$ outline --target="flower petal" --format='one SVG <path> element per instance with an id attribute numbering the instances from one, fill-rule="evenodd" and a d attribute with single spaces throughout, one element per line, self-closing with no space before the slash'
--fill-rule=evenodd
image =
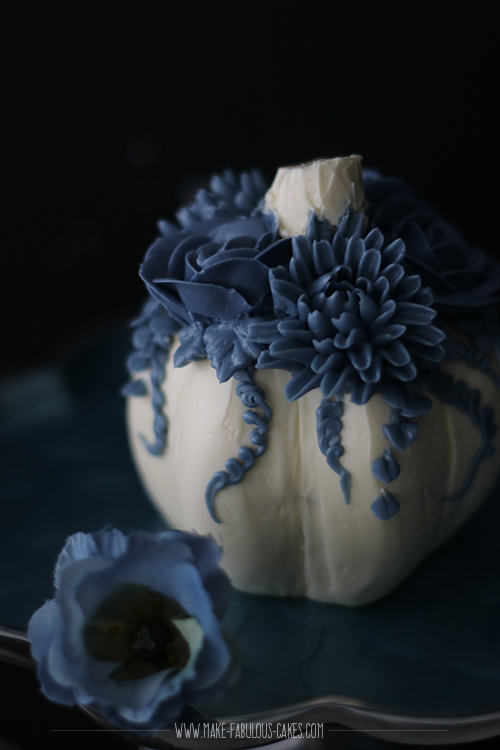
<path id="1" fill-rule="evenodd" d="M 31 643 L 31 651 L 34 658 L 38 661 L 44 658 L 54 637 L 54 633 L 62 629 L 63 627 L 62 613 L 58 604 L 55 600 L 49 600 L 33 614 L 29 622 L 28 629 L 28 637 Z"/>
<path id="2" fill-rule="evenodd" d="M 64 570 L 75 562 L 97 556 L 101 555 L 107 557 L 116 558 L 123 554 L 127 548 L 127 540 L 124 534 L 117 529 L 113 529 L 108 532 L 98 532 L 94 534 L 88 534 L 80 532 L 68 537 L 56 563 L 54 574 L 54 583 L 57 589 L 59 587 L 61 575 Z"/>
<path id="3" fill-rule="evenodd" d="M 191 282 L 177 281 L 174 285 L 184 306 L 188 308 L 194 314 L 201 315 L 213 320 L 227 320 L 236 318 L 240 315 L 248 316 L 253 309 L 251 304 L 234 289 L 229 289 L 212 284 L 200 284 Z"/>
<path id="4" fill-rule="evenodd" d="M 285 396 L 288 401 L 292 401 L 296 400 L 306 393 L 318 386 L 321 381 L 321 375 L 314 373 L 308 368 L 303 368 L 292 376 L 292 377 L 285 387 L 284 392 Z"/>
<path id="5" fill-rule="evenodd" d="M 422 305 L 409 302 L 402 302 L 397 305 L 393 320 L 396 323 L 400 325 L 429 325 L 435 316 L 436 314 L 435 310 Z"/>
<path id="6" fill-rule="evenodd" d="M 355 368 L 360 371 L 365 370 L 370 367 L 372 360 L 372 348 L 370 343 L 364 343 L 359 350 L 352 350 L 347 353 L 347 355 Z"/>
<path id="7" fill-rule="evenodd" d="M 365 252 L 362 257 L 357 270 L 357 278 L 364 278 L 368 279 L 374 283 L 378 277 L 381 265 L 381 256 L 380 252 L 374 249 L 370 249 Z"/>

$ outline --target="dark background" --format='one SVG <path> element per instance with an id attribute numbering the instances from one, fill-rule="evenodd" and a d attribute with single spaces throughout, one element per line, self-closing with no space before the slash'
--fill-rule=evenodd
<path id="1" fill-rule="evenodd" d="M 231 165 L 238 170 L 260 167 L 270 180 L 278 166 L 322 157 L 357 153 L 387 173 L 400 175 L 462 230 L 468 239 L 500 257 L 497 236 L 499 151 L 497 101 L 500 66 L 495 20 L 485 12 L 485 2 L 311 2 L 294 4 L 171 2 L 167 0 L 109 0 L 76 2 L 12 3 L 4 21 L 2 115 L 3 210 L 0 287 L 2 338 L 1 374 L 10 375 L 61 356 L 76 340 L 133 315 L 145 295 L 136 270 L 155 233 L 156 218 L 169 218 L 212 173 Z M 21 726 L 19 708 L 24 682 L 2 708 Z M 37 706 L 52 727 L 73 719 L 52 717 Z M 53 747 L 67 747 L 68 735 L 50 738 Z M 94 748 L 107 739 L 92 734 Z"/>
<path id="2" fill-rule="evenodd" d="M 366 163 L 403 178 L 461 228 L 467 237 L 492 252 L 497 251 L 498 89 L 499 58 L 495 19 L 484 12 L 485 3 L 303 2 L 296 11 L 291 4 L 237 4 L 132 0 L 70 3 L 12 3 L 4 30 L 6 86 L 2 95 L 5 191 L 2 203 L 6 213 L 2 235 L 1 312 L 5 330 L 1 369 L 4 373 L 45 361 L 71 340 L 114 316 L 133 314 L 144 295 L 137 268 L 155 233 L 155 219 L 170 216 L 210 174 L 229 166 L 242 170 L 258 166 L 271 179 L 277 167 L 321 157 L 362 153 Z"/>

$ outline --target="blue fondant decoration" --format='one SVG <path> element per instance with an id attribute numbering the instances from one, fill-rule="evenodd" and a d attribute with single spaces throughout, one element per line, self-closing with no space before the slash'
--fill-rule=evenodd
<path id="1" fill-rule="evenodd" d="M 217 240 L 205 233 L 186 235 L 186 231 L 160 237 L 148 250 L 140 270 L 140 275 L 150 292 L 165 308 L 169 315 L 185 327 L 199 320 L 206 325 L 254 315 L 272 315 L 272 302 L 269 283 L 269 270 L 288 261 L 291 255 L 291 240 L 277 237 L 270 214 L 260 214 L 260 236 L 253 236 L 256 218 L 249 218 L 219 226 L 215 236 Z"/>
<path id="2" fill-rule="evenodd" d="M 445 350 L 445 361 L 451 361 L 465 358 L 467 353 L 467 346 L 465 342 L 455 337 L 446 329 L 446 338 L 443 342 L 443 347 Z"/>
<path id="3" fill-rule="evenodd" d="M 396 480 L 400 473 L 400 467 L 398 463 L 392 455 L 390 449 L 386 449 L 382 457 L 375 460 L 372 464 L 371 468 L 373 476 L 385 484 L 388 484 Z"/>
<path id="4" fill-rule="evenodd" d="M 318 444 L 321 451 L 326 457 L 328 465 L 340 476 L 340 484 L 346 505 L 350 502 L 351 475 L 349 471 L 341 465 L 339 460 L 344 452 L 341 442 L 342 417 L 344 408 L 343 400 L 339 398 L 335 401 L 323 400 L 316 411 L 317 425 Z"/>
<path id="5" fill-rule="evenodd" d="M 468 314 L 490 305 L 500 298 L 500 263 L 486 255 L 482 250 L 468 245 L 462 235 L 450 224 L 441 218 L 435 210 L 416 197 L 406 185 L 398 179 L 382 177 L 371 172 L 364 185 L 367 202 L 367 213 L 371 226 L 379 228 L 384 235 L 385 244 L 389 244 L 398 238 L 402 238 L 406 246 L 405 266 L 410 272 L 419 276 L 423 285 L 432 288 L 436 308 L 447 314 Z"/>
<path id="6" fill-rule="evenodd" d="M 248 319 L 236 319 L 210 325 L 205 329 L 203 341 L 206 354 L 211 361 L 211 366 L 215 369 L 220 382 L 226 382 L 239 370 L 244 370 L 255 363 L 262 350 L 262 346 L 248 339 Z"/>
<path id="7" fill-rule="evenodd" d="M 413 418 L 422 416 L 428 413 L 432 405 L 432 401 L 427 397 L 423 395 L 420 395 L 403 408 L 399 410 L 401 417 L 408 418 Z"/>
<path id="8" fill-rule="evenodd" d="M 267 182 L 261 173 L 257 170 L 252 170 L 247 173 L 236 174 L 231 170 L 226 170 L 220 175 L 214 175 L 210 180 L 209 189 L 202 189 L 197 193 L 193 202 L 188 206 L 183 208 L 176 214 L 179 224 L 186 230 L 197 229 L 201 224 L 205 232 L 207 226 L 213 228 L 244 217 L 250 216 L 259 204 L 268 188 Z M 171 228 L 178 232 L 178 227 L 162 221 L 162 228 Z"/>
<path id="9" fill-rule="evenodd" d="M 311 208 L 310 213 L 309 223 L 306 230 L 306 236 L 311 242 L 314 241 L 326 240 L 331 241 L 334 230 L 331 223 L 327 219 L 321 220 L 317 217 Z"/>
<path id="10" fill-rule="evenodd" d="M 235 390 L 245 407 L 250 407 L 243 415 L 243 420 L 248 424 L 255 425 L 256 429 L 250 433 L 250 442 L 257 448 L 241 447 L 238 451 L 238 458 L 231 458 L 226 461 L 224 470 L 216 472 L 208 483 L 205 492 L 205 501 L 211 516 L 215 522 L 221 523 L 216 513 L 214 504 L 216 494 L 228 485 L 237 484 L 242 480 L 243 476 L 255 463 L 255 459 L 263 455 L 267 448 L 267 440 L 268 424 L 272 415 L 271 407 L 266 403 L 264 391 L 255 384 L 251 370 L 235 371 L 234 376 L 238 383 Z M 256 409 L 262 410 L 262 416 L 258 413 Z"/>
<path id="11" fill-rule="evenodd" d="M 440 343 L 445 337 L 444 331 L 431 324 L 437 312 L 432 308 L 432 295 L 422 287 L 418 277 L 408 275 L 404 268 L 405 247 L 400 239 L 385 247 L 382 233 L 375 228 L 365 237 L 362 217 L 349 209 L 341 219 L 333 240 L 312 240 L 306 235 L 291 238 L 292 257 L 288 265 L 270 269 L 269 274 L 275 320 L 256 316 L 249 323 L 249 337 L 257 343 L 267 344 L 258 360 L 257 368 L 279 368 L 291 371 L 293 375 L 285 389 L 285 397 L 291 401 L 320 386 L 324 399 L 350 391 L 352 403 L 364 404 L 376 393 L 391 387 L 396 390 L 417 382 L 420 368 L 432 370 L 443 360 L 445 352 Z"/>
<path id="12" fill-rule="evenodd" d="M 382 391 L 381 395 L 385 402 L 398 411 L 399 415 L 398 420 L 403 410 L 413 410 L 419 413 L 419 415 L 426 413 L 431 407 L 431 400 L 421 395 L 427 388 L 433 370 L 428 370 L 422 369 L 418 374 L 415 380 L 411 382 L 396 384 L 390 384 Z"/>
<path id="13" fill-rule="evenodd" d="M 469 339 L 479 351 L 484 351 L 500 344 L 500 337 L 499 316 L 496 304 L 492 304 L 475 310 L 473 314 L 457 316 L 454 319 L 454 324 L 458 329 L 466 334 Z"/>
<path id="14" fill-rule="evenodd" d="M 481 434 L 481 444 L 474 457 L 466 473 L 461 486 L 453 495 L 444 498 L 444 500 L 459 500 L 470 487 L 481 461 L 485 458 L 492 456 L 494 452 L 494 447 L 491 442 L 497 431 L 497 427 L 494 421 L 494 413 L 491 407 L 480 407 L 480 393 L 476 389 L 472 389 L 464 381 L 454 381 L 450 375 L 438 372 L 434 376 L 429 387 L 430 391 L 446 404 L 452 405 L 468 415 Z"/>
<path id="15" fill-rule="evenodd" d="M 488 376 L 497 387 L 500 387 L 500 379 L 491 367 L 491 355 L 483 350 L 492 347 L 500 343 L 500 335 L 497 330 L 496 339 L 488 335 L 486 340 L 481 341 L 481 329 L 474 331 L 473 342 L 467 345 L 464 341 L 456 338 L 448 331 L 444 344 L 447 360 L 464 359 L 470 367 L 481 370 L 484 374 Z M 481 342 L 481 347 L 476 344 L 477 340 Z M 472 326 L 469 332 L 472 333 Z"/>
<path id="16" fill-rule="evenodd" d="M 150 442 L 143 435 L 139 436 L 149 452 L 153 455 L 160 455 L 166 447 L 168 423 L 163 410 L 165 399 L 161 388 L 165 375 L 165 369 L 172 340 L 171 336 L 179 329 L 178 323 L 170 318 L 163 307 L 154 299 L 148 299 L 144 305 L 140 316 L 132 322 L 133 333 L 132 342 L 135 349 L 126 362 L 130 375 L 149 369 L 151 370 L 150 378 L 153 410 L 154 414 L 153 427 L 155 438 L 154 442 Z M 122 395 L 129 396 L 143 396 L 147 394 L 147 388 L 144 379 L 131 379 L 121 390 Z"/>
<path id="17" fill-rule="evenodd" d="M 206 327 L 206 325 L 197 320 L 190 325 L 182 328 L 179 333 L 180 344 L 174 355 L 174 367 L 182 367 L 194 361 L 201 361 L 207 357 L 203 339 Z"/>
<path id="18" fill-rule="evenodd" d="M 152 455 L 160 455 L 164 450 L 166 446 L 168 422 L 166 417 L 163 413 L 163 409 L 165 402 L 165 398 L 161 389 L 161 385 L 164 379 L 168 352 L 162 351 L 157 353 L 152 362 L 151 371 L 152 402 L 154 414 L 153 429 L 154 429 L 155 441 L 150 443 L 144 435 L 140 434 L 140 438 L 147 449 Z"/>
<path id="19" fill-rule="evenodd" d="M 133 351 L 126 364 L 133 375 L 150 368 L 155 440 L 151 443 L 142 438 L 151 454 L 160 455 L 166 444 L 167 426 L 162 385 L 172 334 L 179 332 L 180 344 L 173 359 L 176 367 L 208 357 L 221 383 L 235 376 L 241 400 L 260 391 L 249 374 L 253 367 L 286 369 L 293 374 L 284 391 L 289 402 L 320 386 L 324 400 L 317 411 L 318 443 L 330 466 L 338 473 L 345 501 L 349 503 L 351 476 L 340 464 L 343 396 L 349 392 L 352 404 L 364 405 L 378 392 L 393 410 L 391 423 L 381 429 L 395 450 L 404 451 L 417 437 L 419 425 L 411 420 L 426 414 L 433 403 L 423 393 L 432 381 L 435 395 L 465 411 L 484 437 L 456 499 L 466 491 L 481 460 L 492 453 L 493 416 L 488 409 L 479 409 L 479 394 L 458 384 L 447 394 L 437 368 L 442 361 L 463 358 L 472 367 L 481 370 L 500 388 L 500 381 L 485 350 L 500 345 L 498 318 L 494 303 L 500 292 L 500 265 L 476 249 L 467 247 L 462 237 L 399 181 L 383 178 L 375 172 L 367 173 L 366 191 L 371 228 L 367 232 L 363 216 L 348 209 L 336 228 L 312 215 L 305 236 L 278 238 L 276 216 L 262 212 L 266 183 L 257 172 L 237 176 L 230 172 L 212 178 L 209 189 L 198 192 L 194 202 L 177 214 L 177 224 L 159 222 L 161 236 L 148 251 L 140 272 L 152 297 L 133 326 Z M 239 480 L 265 450 L 270 410 L 262 392 L 243 419 L 256 427 L 250 435 L 254 448 L 242 447 L 210 481 L 206 491 L 207 506 L 215 519 L 214 498 L 220 489 Z M 399 475 L 399 466 L 389 449 L 371 465 L 374 476 L 387 485 Z M 149 391 L 143 378 L 135 378 L 122 389 L 126 396 L 143 396 Z M 447 331 L 448 314 L 454 315 L 454 324 L 474 344 L 466 344 Z"/>
<path id="20" fill-rule="evenodd" d="M 418 433 L 419 427 L 418 423 L 403 421 L 399 421 L 392 424 L 382 426 L 382 431 L 384 435 L 394 447 L 397 451 L 404 451 L 415 441 Z"/>
<path id="21" fill-rule="evenodd" d="M 399 502 L 389 492 L 385 491 L 371 503 L 371 509 L 374 515 L 379 519 L 384 521 L 392 518 L 399 512 L 400 506 Z"/>
<path id="22" fill-rule="evenodd" d="M 122 387 L 121 392 L 122 396 L 142 396 L 147 395 L 147 387 L 143 379 L 139 378 L 130 381 Z"/>
<path id="23" fill-rule="evenodd" d="M 496 386 L 500 388 L 500 379 L 492 369 L 490 366 L 491 364 L 491 355 L 479 353 L 478 350 L 471 346 L 467 351 L 466 358 L 467 365 L 480 370 L 489 377 Z"/>

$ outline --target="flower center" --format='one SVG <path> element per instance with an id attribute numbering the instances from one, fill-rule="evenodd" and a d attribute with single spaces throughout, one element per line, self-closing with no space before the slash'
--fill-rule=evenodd
<path id="1" fill-rule="evenodd" d="M 118 681 L 142 678 L 162 670 L 173 668 L 178 671 L 184 667 L 190 657 L 190 646 L 175 623 L 190 617 L 176 602 L 146 586 L 135 584 L 125 584 L 116 589 L 100 606 L 84 630 L 84 639 L 87 649 L 94 658 L 119 663 L 112 676 Z"/>
<path id="2" fill-rule="evenodd" d="M 132 645 L 132 649 L 137 650 L 144 648 L 151 650 L 155 648 L 155 644 L 150 637 L 148 627 L 142 627 L 139 632 L 136 641 Z"/>

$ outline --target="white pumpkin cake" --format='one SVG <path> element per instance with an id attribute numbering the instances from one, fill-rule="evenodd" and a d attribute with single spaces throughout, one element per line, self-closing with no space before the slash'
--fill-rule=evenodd
<path id="1" fill-rule="evenodd" d="M 148 251 L 140 271 L 150 296 L 134 325 L 133 351 L 127 362 L 132 378 L 127 386 L 129 435 L 134 458 L 147 493 L 172 527 L 212 534 L 224 549 L 222 563 L 237 588 L 260 595 L 298 596 L 347 605 L 364 605 L 390 592 L 427 555 L 449 538 L 476 510 L 492 490 L 499 473 L 500 368 L 496 354 L 500 340 L 496 311 L 500 280 L 500 265 L 466 242 L 461 235 L 399 180 L 361 169 L 361 158 L 350 156 L 279 169 L 270 188 L 258 173 L 216 175 L 191 205 L 177 213 L 177 223 L 159 222 L 160 235 Z"/>

